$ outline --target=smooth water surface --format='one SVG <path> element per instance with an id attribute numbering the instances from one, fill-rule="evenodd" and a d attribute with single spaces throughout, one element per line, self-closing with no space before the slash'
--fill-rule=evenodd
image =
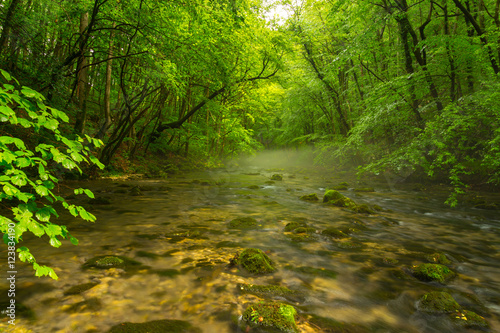
<path id="1" fill-rule="evenodd" d="M 429 315 L 417 311 L 417 302 L 425 293 L 433 290 L 448 291 L 462 304 L 484 316 L 490 323 L 492 332 L 500 332 L 500 219 L 497 212 L 474 209 L 452 209 L 442 204 L 445 198 L 432 193 L 394 190 L 390 184 L 375 186 L 376 192 L 355 194 L 355 181 L 342 193 L 359 203 L 381 206 L 385 210 L 373 215 L 360 214 L 320 203 L 325 189 L 344 180 L 337 175 L 317 172 L 311 169 L 269 170 L 255 167 L 181 174 L 165 180 L 103 180 L 69 185 L 90 188 L 98 198 L 109 199 L 109 204 L 85 206 L 99 218 L 95 225 L 63 215 L 60 219 L 80 241 L 79 247 L 65 241 L 60 249 L 51 248 L 46 241 L 27 237 L 25 243 L 40 261 L 53 267 L 59 276 L 59 281 L 34 277 L 30 268 L 18 262 L 16 301 L 33 310 L 35 319 L 17 318 L 14 332 L 105 332 L 121 322 L 143 322 L 161 319 L 178 319 L 187 321 L 208 333 L 238 332 L 237 320 L 248 305 L 262 299 L 254 295 L 242 293 L 237 284 L 274 284 L 300 291 L 302 297 L 277 299 L 294 305 L 299 313 L 300 332 L 321 332 L 320 328 L 308 319 L 317 316 L 358 325 L 361 332 L 469 332 L 466 328 L 455 326 L 443 315 Z M 445 285 L 408 279 L 408 267 L 427 261 L 426 255 L 443 251 L 453 263 L 449 266 L 460 275 Z M 231 258 L 247 247 L 261 248 L 277 263 L 279 270 L 271 275 L 255 277 L 228 266 Z M 121 255 L 135 260 L 145 265 L 134 271 L 82 269 L 84 261 L 98 255 Z M 300 241 L 283 229 L 291 221 L 305 222 L 317 230 L 308 241 Z M 260 227 L 250 230 L 228 229 L 228 222 L 235 218 L 248 216 L 256 218 Z M 321 235 L 321 231 L 329 227 L 352 229 L 351 239 L 334 239 Z M 74 296 L 65 294 L 71 287 L 90 282 L 98 283 L 92 288 Z M 300 201 L 300 195 L 318 193 L 319 202 Z M 143 195 L 131 196 L 131 186 L 139 186 Z M 275 173 L 283 174 L 283 181 L 268 182 Z M 329 274 L 310 273 L 307 268 L 320 269 Z M 9 326 L 4 319 L 1 326 Z"/>

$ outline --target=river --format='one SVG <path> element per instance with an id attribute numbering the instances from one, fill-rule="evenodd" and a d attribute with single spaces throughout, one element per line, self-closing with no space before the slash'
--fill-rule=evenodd
<path id="1" fill-rule="evenodd" d="M 36 278 L 29 267 L 17 262 L 16 301 L 22 304 L 27 315 L 18 314 L 15 328 L 2 319 L 0 332 L 86 332 L 106 332 L 112 327 L 124 322 L 143 322 L 165 319 L 185 320 L 206 333 L 244 332 L 238 326 L 238 319 L 248 305 L 265 298 L 242 292 L 239 284 L 277 285 L 300 291 L 300 297 L 278 299 L 294 306 L 298 313 L 298 329 L 302 332 L 344 332 L 469 332 L 470 329 L 452 323 L 446 315 L 429 314 L 418 310 L 419 298 L 431 291 L 447 291 L 464 307 L 486 317 L 492 332 L 500 332 L 500 216 L 498 212 L 471 208 L 452 209 L 443 204 L 445 197 L 440 191 L 402 189 L 389 182 L 370 183 L 376 192 L 358 193 L 353 188 L 367 186 L 344 174 L 317 170 L 311 167 L 273 168 L 256 165 L 235 166 L 213 171 L 179 173 L 165 179 L 107 179 L 66 185 L 90 188 L 101 201 L 84 205 L 98 218 L 94 225 L 62 214 L 60 220 L 81 243 L 75 247 L 65 240 L 59 249 L 51 248 L 46 240 L 26 236 L 24 243 L 40 261 L 54 268 L 60 279 Z M 437 252 L 443 253 L 451 262 L 448 266 L 459 275 L 445 284 L 415 280 L 407 273 L 410 266 L 429 261 L 429 256 Z M 265 251 L 278 267 L 277 273 L 255 277 L 228 265 L 235 254 L 247 248 L 257 248 Z M 321 200 L 325 190 L 347 180 L 347 190 L 339 191 L 359 203 L 381 206 L 382 210 L 374 214 L 362 214 L 323 204 Z M 86 269 L 81 266 L 93 256 L 114 255 L 130 258 L 142 264 L 133 270 L 117 269 Z M 305 242 L 283 229 L 292 221 L 304 223 L 316 230 Z M 239 217 L 254 217 L 259 224 L 256 228 L 244 230 L 228 228 L 229 221 Z M 353 231 L 347 239 L 333 239 L 320 233 L 330 227 Z M 311 320 L 319 317 L 345 324 L 343 330 Z M 300 196 L 314 193 L 321 199 L 317 202 L 301 201 Z M 82 292 L 69 292 L 72 287 L 92 283 L 91 288 Z M 283 175 L 283 181 L 269 181 L 274 174 Z"/>

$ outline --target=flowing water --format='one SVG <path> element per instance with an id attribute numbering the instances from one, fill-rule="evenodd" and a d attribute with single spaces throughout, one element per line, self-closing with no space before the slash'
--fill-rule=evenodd
<path id="1" fill-rule="evenodd" d="M 448 291 L 463 306 L 484 316 L 491 324 L 490 332 L 500 332 L 500 220 L 498 212 L 475 209 L 451 209 L 442 204 L 445 198 L 436 193 L 397 190 L 390 184 L 375 185 L 376 192 L 355 194 L 355 180 L 351 180 L 350 189 L 340 192 L 358 202 L 381 206 L 384 210 L 376 214 L 368 215 L 322 204 L 321 199 L 326 188 L 345 180 L 334 173 L 317 172 L 311 168 L 271 170 L 260 167 L 234 168 L 230 170 L 185 173 L 162 180 L 105 180 L 71 184 L 91 188 L 99 198 L 109 199 L 109 204 L 85 206 L 99 218 L 95 225 L 63 215 L 60 219 L 80 241 L 79 247 L 65 241 L 60 249 L 51 248 L 45 241 L 29 237 L 24 242 L 40 261 L 53 267 L 59 276 L 59 281 L 34 277 L 30 268 L 17 262 L 16 301 L 31 309 L 34 318 L 17 317 L 15 329 L 3 319 L 0 328 L 10 332 L 107 332 L 112 326 L 125 322 L 144 322 L 162 319 L 186 320 L 206 333 L 244 332 L 237 325 L 238 319 L 248 305 L 263 298 L 242 292 L 238 284 L 281 285 L 300 292 L 300 297 L 274 298 L 294 305 L 299 314 L 298 326 L 301 332 L 321 332 L 318 322 L 310 319 L 318 316 L 357 326 L 347 326 L 345 332 L 467 332 L 471 330 L 453 324 L 446 315 L 432 315 L 417 311 L 418 301 L 428 291 Z M 414 280 L 406 273 L 412 265 L 427 262 L 426 256 L 441 251 L 452 261 L 450 266 L 459 275 L 445 285 Z M 249 247 L 258 248 L 266 252 L 280 269 L 275 273 L 263 276 L 253 276 L 227 265 L 237 252 Z M 114 268 L 102 270 L 81 268 L 87 259 L 102 255 L 117 255 L 130 258 L 144 265 L 132 271 Z M 304 222 L 318 231 L 302 242 L 283 230 L 292 221 Z M 254 217 L 258 222 L 258 228 L 246 230 L 229 229 L 228 222 L 238 217 Z M 320 234 L 328 227 L 358 229 L 347 239 L 337 240 Z M 71 287 L 94 281 L 95 286 L 81 293 L 67 294 Z M 313 193 L 319 194 L 320 202 L 301 201 L 299 196 Z M 283 181 L 269 182 L 270 176 L 278 173 L 283 175 Z M 142 195 L 132 196 L 131 186 L 140 186 Z M 329 332 L 344 332 L 330 328 Z"/>

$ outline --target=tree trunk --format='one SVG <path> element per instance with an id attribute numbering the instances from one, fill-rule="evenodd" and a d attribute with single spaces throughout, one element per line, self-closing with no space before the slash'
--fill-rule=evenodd
<path id="1" fill-rule="evenodd" d="M 84 130 L 85 126 L 87 113 L 86 106 L 86 99 L 88 75 L 87 64 L 87 60 L 85 56 L 85 51 L 83 48 L 78 61 L 77 72 L 77 92 L 78 106 L 79 110 L 76 116 L 76 120 L 74 130 L 78 134 L 82 134 Z M 80 35 L 83 35 L 88 26 L 89 22 L 89 15 L 87 11 L 81 15 L 80 20 Z"/>
<path id="2" fill-rule="evenodd" d="M 13 25 L 14 21 L 14 16 L 18 6 L 20 5 L 21 1 L 22 0 L 12 0 L 9 7 L 7 11 L 6 17 L 3 24 L 2 34 L 0 36 L 0 56 L 4 53 L 8 46 L 8 41 L 11 29 Z"/>
<path id="3" fill-rule="evenodd" d="M 96 137 L 100 139 L 103 139 L 111 125 L 112 121 L 111 116 L 111 90 L 112 68 L 113 46 L 114 30 L 111 30 L 110 37 L 108 53 L 106 69 L 106 81 L 105 85 L 104 106 L 104 122 L 100 129 L 100 130 Z M 117 25 L 113 22 L 113 28 Z"/>

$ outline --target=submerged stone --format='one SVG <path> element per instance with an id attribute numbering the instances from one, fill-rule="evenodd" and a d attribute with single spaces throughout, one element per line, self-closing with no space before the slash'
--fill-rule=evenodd
<path id="1" fill-rule="evenodd" d="M 374 188 L 368 187 L 366 188 L 358 188 L 354 189 L 354 192 L 375 192 Z"/>
<path id="2" fill-rule="evenodd" d="M 349 235 L 340 230 L 339 230 L 335 228 L 328 228 L 322 231 L 322 235 L 331 236 L 329 237 L 338 238 L 345 238 L 349 237 Z"/>
<path id="3" fill-rule="evenodd" d="M 456 311 L 460 309 L 461 307 L 449 293 L 445 292 L 439 292 L 435 291 L 424 295 L 419 301 L 417 307 L 419 311 L 431 313 L 451 313 Z"/>
<path id="4" fill-rule="evenodd" d="M 285 226 L 284 231 L 286 232 L 290 232 L 298 228 L 303 227 L 307 227 L 307 224 L 302 222 L 290 222 Z"/>
<path id="5" fill-rule="evenodd" d="M 336 278 L 337 276 L 337 272 L 328 269 L 322 268 L 317 268 L 313 267 L 305 266 L 294 267 L 290 265 L 285 266 L 286 270 L 287 269 L 295 272 L 307 274 L 324 277 L 331 278 Z"/>
<path id="6" fill-rule="evenodd" d="M 350 208 L 354 210 L 354 211 L 358 213 L 369 214 L 375 214 L 375 211 L 367 205 L 365 204 L 359 204 L 361 205 L 357 205 L 354 207 L 348 207 Z"/>
<path id="7" fill-rule="evenodd" d="M 461 309 L 463 310 L 455 310 L 455 312 L 450 314 L 449 317 L 452 321 L 456 325 L 468 328 L 476 328 L 480 329 L 484 328 L 485 329 L 490 327 L 489 323 L 485 319 L 485 318 L 472 311 Z"/>
<path id="8" fill-rule="evenodd" d="M 447 267 L 443 265 L 437 264 L 423 263 L 425 264 L 416 265 L 412 267 L 412 272 L 415 277 L 422 281 L 437 281 L 441 283 L 444 283 L 451 278 L 455 277 L 456 273 L 455 273 Z"/>
<path id="9" fill-rule="evenodd" d="M 81 266 L 85 269 L 90 268 L 106 269 L 113 268 L 123 268 L 125 269 L 132 266 L 141 266 L 141 263 L 125 257 L 121 256 L 103 255 L 105 256 L 97 256 L 88 260 Z"/>
<path id="10" fill-rule="evenodd" d="M 241 217 L 239 218 L 233 219 L 233 220 L 229 222 L 228 228 L 235 229 L 248 229 L 256 227 L 258 225 L 257 220 L 251 217 Z"/>
<path id="11" fill-rule="evenodd" d="M 282 175 L 280 174 L 274 174 L 270 179 L 273 181 L 282 181 L 283 179 Z"/>
<path id="12" fill-rule="evenodd" d="M 253 248 L 245 249 L 241 254 L 237 254 L 233 259 L 233 263 L 242 267 L 249 272 L 258 275 L 263 274 L 267 274 L 276 271 L 276 267 L 272 261 L 262 250 Z"/>
<path id="13" fill-rule="evenodd" d="M 320 332 L 331 333 L 367 333 L 372 331 L 360 325 L 341 322 L 330 318 L 327 318 L 309 314 L 306 319 L 310 323 L 316 327 L 320 329 Z"/>
<path id="14" fill-rule="evenodd" d="M 101 302 L 98 298 L 94 297 L 93 297 L 77 303 L 72 304 L 64 310 L 65 312 L 72 313 L 93 312 L 99 311 L 102 307 L 102 303 Z"/>
<path id="15" fill-rule="evenodd" d="M 344 185 L 335 185 L 337 186 L 333 186 L 332 189 L 333 190 L 339 191 L 342 190 L 344 191 L 348 189 L 348 187 Z"/>
<path id="16" fill-rule="evenodd" d="M 300 200 L 314 202 L 319 201 L 319 199 L 316 193 L 312 193 L 312 194 L 302 196 L 299 198 Z"/>
<path id="17" fill-rule="evenodd" d="M 295 321 L 295 317 L 297 313 L 294 307 L 287 304 L 276 302 L 259 302 L 248 307 L 244 312 L 241 318 L 251 327 L 256 327 L 273 328 L 283 332 L 292 333 L 297 333 L 298 329 Z"/>
<path id="18" fill-rule="evenodd" d="M 433 263 L 442 264 L 444 265 L 451 264 L 451 262 L 444 253 L 440 252 L 437 252 L 430 255 L 426 256 L 426 259 L 431 262 Z"/>
<path id="19" fill-rule="evenodd" d="M 272 285 L 265 285 L 243 284 L 238 284 L 238 289 L 244 293 L 248 293 L 263 297 L 280 296 L 291 296 L 299 294 L 298 292 L 285 287 Z"/>
<path id="20" fill-rule="evenodd" d="M 261 188 L 257 185 L 252 185 L 247 187 L 250 189 L 257 189 Z"/>
<path id="21" fill-rule="evenodd" d="M 133 323 L 127 322 L 116 325 L 111 328 L 107 333 L 162 333 L 166 332 L 173 333 L 201 333 L 202 331 L 200 328 L 194 327 L 188 322 L 179 320 L 157 320 L 143 323 Z"/>
<path id="22" fill-rule="evenodd" d="M 80 294 L 92 288 L 97 285 L 98 285 L 98 283 L 92 282 L 88 283 L 86 283 L 73 286 L 64 292 L 64 295 L 75 295 Z"/>

